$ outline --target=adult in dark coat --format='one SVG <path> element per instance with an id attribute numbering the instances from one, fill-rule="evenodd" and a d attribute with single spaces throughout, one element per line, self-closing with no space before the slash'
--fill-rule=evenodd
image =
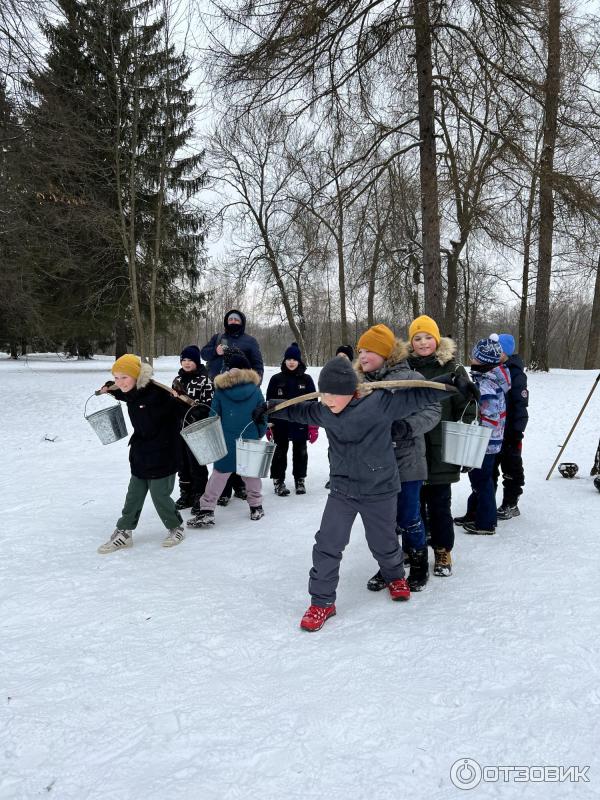
<path id="1" fill-rule="evenodd" d="M 264 367 L 262 355 L 257 340 L 245 332 L 246 320 L 244 313 L 237 309 L 231 309 L 223 316 L 224 331 L 213 335 L 209 341 L 201 350 L 201 356 L 207 363 L 209 377 L 213 379 L 227 369 L 224 359 L 225 354 L 228 348 L 242 352 L 248 361 L 251 367 L 259 376 L 261 383 L 264 372 Z M 232 492 L 241 499 L 246 499 L 246 488 L 240 476 L 236 473 L 232 473 L 219 500 L 219 505 L 227 505 L 231 496 Z"/>
<path id="2" fill-rule="evenodd" d="M 310 435 L 311 442 L 315 441 L 318 434 L 318 428 L 284 420 L 273 420 L 271 428 L 273 440 L 276 446 L 271 467 L 271 477 L 274 481 L 275 494 L 286 497 L 290 493 L 285 484 L 285 477 L 287 466 L 287 455 L 290 442 L 292 443 L 293 460 L 292 465 L 296 494 L 304 494 L 308 460 L 307 441 Z M 283 401 L 316 391 L 312 377 L 306 374 L 306 366 L 303 362 L 299 346 L 295 342 L 286 349 L 280 371 L 271 378 L 267 389 L 266 400 L 273 399 Z"/>
<path id="3" fill-rule="evenodd" d="M 496 457 L 494 468 L 494 481 L 497 486 L 501 470 L 503 481 L 503 500 L 497 511 L 498 519 L 505 520 L 519 515 L 518 501 L 523 492 L 525 480 L 522 456 L 522 444 L 528 420 L 528 405 L 529 395 L 524 363 L 520 356 L 514 352 L 515 341 L 512 335 L 504 333 L 499 335 L 499 341 L 503 351 L 501 361 L 510 372 L 511 387 L 506 396 L 506 418 L 502 448 Z"/>
<path id="4" fill-rule="evenodd" d="M 262 381 L 264 370 L 263 359 L 257 340 L 245 332 L 246 317 L 239 309 L 230 309 L 224 316 L 224 331 L 213 335 L 209 341 L 201 350 L 201 357 L 207 363 L 209 375 L 212 379 L 225 370 L 223 357 L 227 348 L 234 348 L 241 351 L 247 359 L 254 371 L 258 373 Z"/>

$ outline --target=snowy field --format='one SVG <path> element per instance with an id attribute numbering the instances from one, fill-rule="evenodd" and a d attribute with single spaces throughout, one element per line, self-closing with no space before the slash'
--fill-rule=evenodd
<path id="1" fill-rule="evenodd" d="M 2 424 L 1 506 L 2 512 L 0 706 L 0 799 L 82 800 L 444 800 L 448 798 L 600 798 L 600 580 L 600 497 L 588 476 L 600 433 L 600 388 L 596 391 L 563 457 L 581 466 L 577 480 L 545 476 L 597 374 L 562 370 L 530 377 L 530 422 L 524 445 L 527 484 L 519 518 L 500 524 L 496 537 L 470 537 L 457 529 L 452 578 L 431 578 L 425 591 L 404 604 L 365 589 L 366 579 L 376 570 L 358 521 L 343 561 L 336 616 L 317 634 L 301 632 L 298 621 L 308 604 L 307 581 L 313 539 L 326 498 L 327 444 L 324 433 L 309 450 L 308 495 L 278 498 L 265 480 L 265 519 L 250 523 L 247 504 L 237 500 L 218 510 L 215 529 L 190 531 L 179 548 L 161 549 L 163 529 L 148 498 L 133 549 L 101 558 L 95 548 L 109 537 L 120 512 L 129 475 L 126 439 L 103 448 L 83 415 L 85 401 L 109 376 L 111 358 L 76 363 L 53 356 L 35 356 L 23 361 L 0 360 Z M 587 781 L 540 782 L 541 770 L 511 772 L 498 767 L 588 766 Z M 453 763 L 468 758 L 487 768 L 479 785 L 468 792 L 453 786 L 450 774 Z M 156 365 L 156 379 L 169 383 L 179 366 L 178 358 L 161 358 Z M 454 489 L 454 512 L 463 513 L 469 486 L 466 478 Z M 90 400 L 88 413 L 111 401 L 103 397 Z"/>

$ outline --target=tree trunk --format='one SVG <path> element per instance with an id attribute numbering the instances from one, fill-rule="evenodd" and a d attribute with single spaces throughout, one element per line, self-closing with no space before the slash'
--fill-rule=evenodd
<path id="1" fill-rule="evenodd" d="M 413 264 L 412 272 L 413 276 L 413 290 L 411 294 L 411 302 L 413 315 L 413 319 L 416 319 L 420 314 L 419 286 L 421 278 L 421 266 L 418 259 L 410 257 Z"/>
<path id="2" fill-rule="evenodd" d="M 424 299 L 425 313 L 437 320 L 441 320 L 443 312 L 440 249 L 440 229 L 438 197 L 433 84 L 431 35 L 428 0 L 414 0 L 413 9 L 415 33 L 418 100 L 418 111 L 420 142 L 420 171 L 423 257 Z"/>
<path id="3" fill-rule="evenodd" d="M 281 300 L 285 310 L 289 326 L 302 352 L 306 353 L 307 349 L 303 334 L 295 319 L 292 306 L 285 287 L 274 250 L 271 244 L 269 235 L 261 218 L 253 211 L 257 225 L 260 231 L 268 262 L 271 268 L 271 272 L 279 290 Z"/>
<path id="4" fill-rule="evenodd" d="M 544 109 L 544 128 L 542 150 L 540 165 L 539 239 L 534 334 L 532 345 L 531 368 L 547 372 L 549 368 L 549 335 L 550 289 L 552 262 L 552 245 L 554 222 L 553 170 L 557 130 L 557 120 L 560 85 L 560 23 L 561 19 L 560 0 L 548 0 L 548 46 Z"/>
<path id="5" fill-rule="evenodd" d="M 594 296 L 588 341 L 584 365 L 584 369 L 594 369 L 600 367 L 600 256 L 599 256 L 596 273 Z"/>
<path id="6" fill-rule="evenodd" d="M 524 361 L 527 361 L 529 353 L 527 338 L 527 321 L 529 294 L 530 255 L 533 224 L 533 213 L 535 201 L 537 175 L 534 167 L 527 206 L 524 242 L 522 285 L 519 319 L 518 344 L 518 351 Z"/>
<path id="7" fill-rule="evenodd" d="M 124 354 L 128 352 L 128 334 L 127 325 L 123 319 L 118 319 L 115 325 L 115 359 L 117 359 Z"/>
<path id="8" fill-rule="evenodd" d="M 338 265 L 338 285 L 340 296 L 340 308 L 341 338 L 345 343 L 348 339 L 347 315 L 346 306 L 345 262 L 344 247 L 344 226 L 345 222 L 344 209 L 344 205 L 339 182 L 336 175 L 336 199 L 338 212 L 337 225 L 337 232 L 335 236 Z"/>
<path id="9" fill-rule="evenodd" d="M 378 213 L 377 215 L 377 231 L 374 242 L 373 252 L 368 274 L 368 287 L 367 310 L 368 314 L 367 323 L 368 327 L 372 327 L 375 323 L 374 318 L 374 303 L 376 284 L 376 280 L 380 257 L 383 236 L 385 227 L 387 223 L 389 215 L 389 209 L 382 224 Z"/>

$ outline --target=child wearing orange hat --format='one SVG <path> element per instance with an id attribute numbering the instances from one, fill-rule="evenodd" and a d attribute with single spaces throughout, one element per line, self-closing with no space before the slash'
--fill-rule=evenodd
<path id="1" fill-rule="evenodd" d="M 125 354 L 115 361 L 111 369 L 114 380 L 106 383 L 99 391 L 104 394 L 109 391 L 116 399 L 126 402 L 129 415 L 134 431 L 129 443 L 130 447 L 129 455 L 131 475 L 122 513 L 109 540 L 98 548 L 98 554 L 108 554 L 133 546 L 132 532 L 136 529 L 148 491 L 157 512 L 168 532 L 162 543 L 162 547 L 171 547 L 180 543 L 184 537 L 182 519 L 171 496 L 175 483 L 177 468 L 177 447 L 182 413 L 185 408 L 173 395 L 151 382 L 152 367 L 133 354 Z"/>
<path id="2" fill-rule="evenodd" d="M 392 426 L 392 437 L 401 488 L 397 498 L 396 528 L 398 535 L 402 537 L 402 546 L 410 565 L 410 572 L 407 580 L 412 593 L 424 590 L 429 577 L 428 556 L 424 527 L 420 510 L 420 492 L 423 482 L 427 477 L 424 434 L 438 423 L 440 416 L 439 402 L 433 402 L 415 411 L 403 419 L 395 421 Z M 411 370 L 407 360 L 408 348 L 387 326 L 380 324 L 372 327 L 362 334 L 358 342 L 358 360 L 357 371 L 364 381 L 423 379 L 422 375 Z M 367 587 L 373 591 L 381 591 L 387 583 L 379 570 L 368 582 Z"/>
<path id="3" fill-rule="evenodd" d="M 441 422 L 425 434 L 426 455 L 428 475 L 421 489 L 421 515 L 434 552 L 434 575 L 440 577 L 450 576 L 452 572 L 452 553 L 455 539 L 451 505 L 451 484 L 460 479 L 460 467 L 442 461 L 442 420 L 458 421 L 465 410 L 466 402 L 462 396 L 454 394 L 441 401 Z M 429 316 L 423 315 L 416 318 L 409 326 L 409 364 L 427 379 L 435 381 L 438 376 L 456 371 L 456 344 L 452 339 L 441 336 L 437 323 Z M 463 421 L 471 422 L 475 415 L 475 406 L 471 404 L 464 415 Z M 462 374 L 466 375 L 466 371 L 462 367 Z"/>

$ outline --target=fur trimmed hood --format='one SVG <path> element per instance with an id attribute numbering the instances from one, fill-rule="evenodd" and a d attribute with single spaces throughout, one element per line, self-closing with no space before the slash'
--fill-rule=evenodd
<path id="1" fill-rule="evenodd" d="M 455 341 L 448 337 L 442 337 L 438 346 L 434 354 L 432 354 L 440 365 L 443 366 L 447 363 L 455 358 L 457 350 L 457 345 Z M 411 345 L 407 342 L 409 357 L 414 358 L 419 358 L 414 351 Z"/>
<path id="2" fill-rule="evenodd" d="M 153 366 L 147 363 L 142 363 L 141 366 L 140 373 L 136 381 L 136 388 L 139 389 L 145 388 L 150 383 L 153 373 Z"/>
<path id="3" fill-rule="evenodd" d="M 409 348 L 406 342 L 396 338 L 394 344 L 391 354 L 384 362 L 384 363 L 380 369 L 383 370 L 392 368 L 408 358 L 409 354 Z M 360 376 L 364 375 L 364 371 L 357 357 L 353 365 L 355 370 L 358 374 Z"/>
<path id="4" fill-rule="evenodd" d="M 257 372 L 251 369 L 245 369 L 233 368 L 226 372 L 221 373 L 214 378 L 215 387 L 220 390 L 228 389 L 238 385 L 247 384 L 251 383 L 259 387 L 261 380 Z"/>

